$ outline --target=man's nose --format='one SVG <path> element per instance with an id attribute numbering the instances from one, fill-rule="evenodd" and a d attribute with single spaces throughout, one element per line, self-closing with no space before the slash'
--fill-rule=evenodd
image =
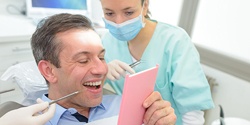
<path id="1" fill-rule="evenodd" d="M 108 70 L 107 69 L 107 65 L 104 61 L 100 60 L 99 60 L 95 61 L 95 63 L 93 65 L 91 72 L 94 74 L 98 75 L 102 75 L 106 74 Z"/>

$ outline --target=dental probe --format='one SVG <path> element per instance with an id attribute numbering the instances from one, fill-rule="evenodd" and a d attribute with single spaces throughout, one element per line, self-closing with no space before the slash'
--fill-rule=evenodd
<path id="1" fill-rule="evenodd" d="M 59 101 L 67 98 L 79 93 L 79 91 L 78 91 L 71 93 L 58 99 L 54 100 L 50 102 L 49 101 L 49 105 L 50 105 Z"/>

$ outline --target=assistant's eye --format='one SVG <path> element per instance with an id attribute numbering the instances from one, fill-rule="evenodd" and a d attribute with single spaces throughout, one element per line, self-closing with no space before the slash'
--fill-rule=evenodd
<path id="1" fill-rule="evenodd" d="M 133 14 L 135 12 L 133 11 L 129 11 L 124 13 L 127 15 L 125 16 L 129 16 Z"/>
<path id="2" fill-rule="evenodd" d="M 106 12 L 105 15 L 108 16 L 112 16 L 113 14 L 113 12 Z"/>

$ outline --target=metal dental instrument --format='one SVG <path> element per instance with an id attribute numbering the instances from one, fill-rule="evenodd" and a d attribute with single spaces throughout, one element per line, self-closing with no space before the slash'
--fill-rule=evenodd
<path id="1" fill-rule="evenodd" d="M 224 116 L 224 114 L 223 109 L 221 105 L 219 105 L 220 109 L 220 125 L 225 125 Z"/>
<path id="2" fill-rule="evenodd" d="M 6 93 L 7 92 L 14 91 L 16 89 L 14 88 L 10 88 L 12 89 L 3 90 L 1 91 L 0 89 L 0 94 Z"/>
<path id="3" fill-rule="evenodd" d="M 67 98 L 77 94 L 80 92 L 78 91 L 71 93 L 58 99 L 54 100 L 50 102 L 49 101 L 49 105 L 50 105 L 59 101 Z"/>
<path id="4" fill-rule="evenodd" d="M 7 103 L 11 103 L 7 105 L 11 105 L 10 104 L 13 106 L 11 109 L 10 107 L 6 109 L 8 110 L 4 110 L 0 112 L 0 118 L 9 111 L 12 110 L 17 109 L 23 107 L 28 107 L 26 106 L 25 106 L 16 102 L 9 102 Z M 52 100 L 50 103 L 49 101 L 49 105 L 50 105 L 59 101 L 67 98 L 77 94 L 81 92 L 80 91 L 76 91 L 76 92 L 71 93 L 65 96 L 55 100 Z"/>
<path id="5" fill-rule="evenodd" d="M 132 69 L 134 67 L 141 63 L 141 61 L 139 60 L 129 65 Z"/>

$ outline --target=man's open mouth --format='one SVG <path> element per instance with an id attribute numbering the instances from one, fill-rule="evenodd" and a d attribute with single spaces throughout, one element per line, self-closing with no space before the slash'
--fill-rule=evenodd
<path id="1" fill-rule="evenodd" d="M 97 81 L 99 82 L 87 82 L 82 85 L 84 86 L 91 89 L 99 89 L 102 83 L 102 81 Z"/>

